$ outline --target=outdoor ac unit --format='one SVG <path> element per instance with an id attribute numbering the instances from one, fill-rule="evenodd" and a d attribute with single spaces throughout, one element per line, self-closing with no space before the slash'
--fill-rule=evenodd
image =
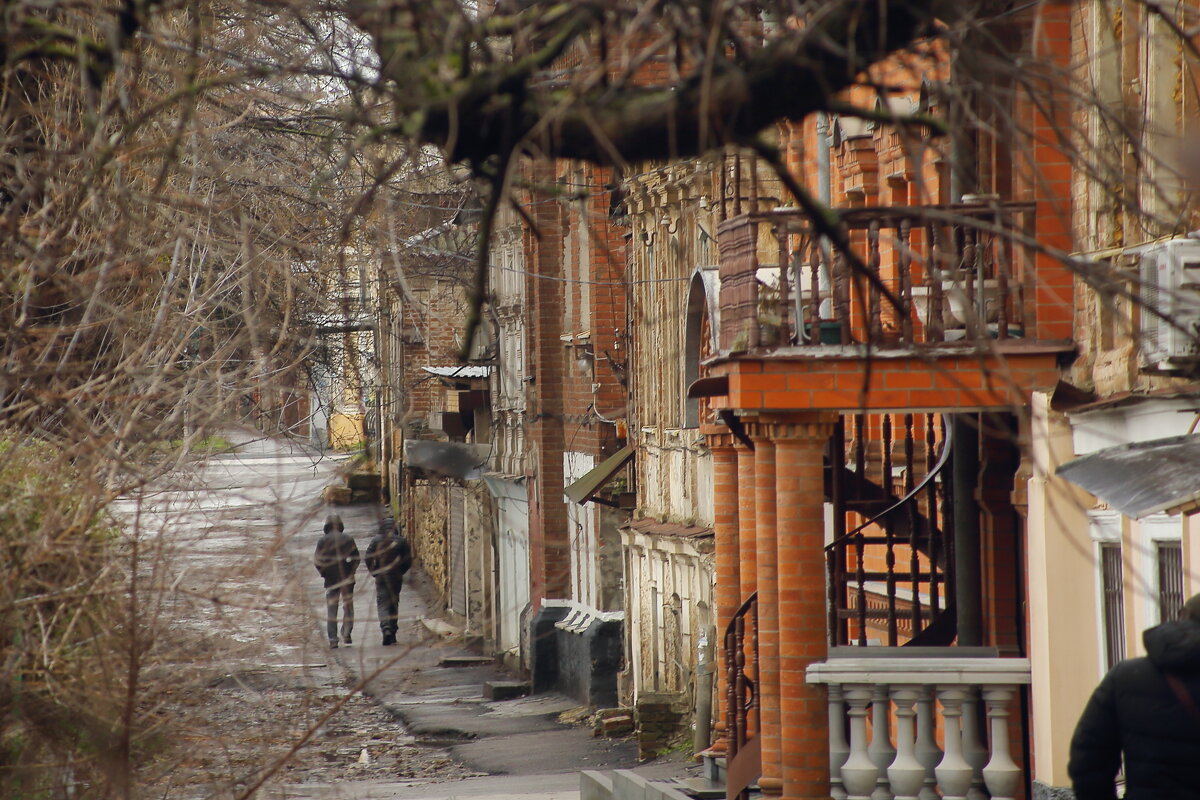
<path id="1" fill-rule="evenodd" d="M 1155 372 L 1194 371 L 1200 364 L 1200 240 L 1180 238 L 1144 246 L 1134 250 L 1140 257 L 1140 339 L 1143 370 Z"/>

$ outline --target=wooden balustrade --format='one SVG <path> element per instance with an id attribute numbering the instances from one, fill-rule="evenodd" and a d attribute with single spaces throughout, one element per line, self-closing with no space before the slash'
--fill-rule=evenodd
<path id="1" fill-rule="evenodd" d="M 807 667 L 807 682 L 827 685 L 829 701 L 831 797 L 852 800 L 891 798 L 898 800 L 974 800 L 978 798 L 1009 800 L 1017 795 L 1024 775 L 1010 752 L 1010 712 L 1020 687 L 1030 682 L 1029 659 L 984 657 L 968 648 L 944 648 L 945 656 L 834 657 Z M 941 707 L 941 748 L 935 738 L 937 708 Z M 965 654 L 956 658 L 955 649 Z"/>
<path id="2" fill-rule="evenodd" d="M 990 205 L 871 207 L 839 210 L 840 236 L 850 245 L 848 254 L 815 233 L 807 217 L 798 211 L 782 210 L 749 214 L 725 221 L 721 227 L 722 328 L 728 332 L 721 346 L 732 351 L 870 343 L 877 346 L 912 346 L 989 338 L 1033 338 L 1032 321 L 1026 314 L 1026 294 L 1033 289 L 1033 204 L 998 203 Z"/>

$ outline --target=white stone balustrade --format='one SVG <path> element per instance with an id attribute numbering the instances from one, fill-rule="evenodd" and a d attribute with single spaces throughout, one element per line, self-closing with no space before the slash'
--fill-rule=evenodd
<path id="1" fill-rule="evenodd" d="M 808 666 L 807 682 L 826 685 L 829 693 L 831 797 L 853 800 L 974 800 L 990 796 L 994 800 L 1011 800 L 1022 783 L 1022 773 L 1010 754 L 1010 713 L 1020 687 L 1031 682 L 1028 658 L 953 657 L 953 648 L 945 648 L 949 655 L 905 657 L 838 657 Z M 942 748 L 935 739 L 937 709 L 942 716 Z"/>

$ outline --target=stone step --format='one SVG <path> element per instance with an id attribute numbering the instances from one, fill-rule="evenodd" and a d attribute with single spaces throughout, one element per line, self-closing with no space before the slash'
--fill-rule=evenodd
<path id="1" fill-rule="evenodd" d="M 682 789 L 688 796 L 702 800 L 715 800 L 726 797 L 726 788 L 723 781 L 719 782 L 703 777 L 695 777 L 682 780 Z"/>
<path id="2" fill-rule="evenodd" d="M 447 656 L 439 659 L 438 666 L 446 668 L 457 668 L 494 665 L 496 660 L 491 657 L 481 656 Z"/>
<path id="3" fill-rule="evenodd" d="M 482 691 L 484 699 L 494 701 L 509 700 L 529 695 L 531 687 L 528 681 L 514 681 L 497 680 L 484 682 Z"/>

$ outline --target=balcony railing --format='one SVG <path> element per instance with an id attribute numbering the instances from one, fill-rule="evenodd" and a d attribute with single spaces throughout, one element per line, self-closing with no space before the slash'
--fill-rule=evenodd
<path id="1" fill-rule="evenodd" d="M 828 687 L 831 798 L 857 800 L 877 796 L 920 799 L 983 797 L 1004 800 L 1020 795 L 1024 773 L 1011 756 L 1013 735 L 1009 720 L 1014 699 L 1030 679 L 1029 659 L 978 657 L 967 648 L 946 648 L 939 656 L 893 657 L 837 657 L 835 649 L 828 661 L 808 666 L 807 681 Z M 979 717 L 980 699 L 985 710 L 984 720 Z M 909 648 L 888 649 L 897 654 Z"/>
<path id="2" fill-rule="evenodd" d="M 808 216 L 792 209 L 750 214 L 725 221 L 720 229 L 722 350 L 733 352 L 775 347 L 862 344 L 909 346 L 991 338 L 1030 338 L 1026 301 L 1033 275 L 1033 204 L 995 203 L 988 205 L 869 207 L 839 211 L 839 236 L 848 246 L 852 257 L 815 231 Z"/>

